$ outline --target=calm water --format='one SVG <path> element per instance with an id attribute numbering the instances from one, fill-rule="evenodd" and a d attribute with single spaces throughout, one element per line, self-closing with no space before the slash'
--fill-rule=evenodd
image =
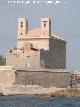
<path id="1" fill-rule="evenodd" d="M 48 98 L 44 99 L 33 96 L 1 96 L 0 99 L 0 107 L 80 107 L 80 97 L 70 98 L 58 98 L 60 97 L 56 98 Z"/>

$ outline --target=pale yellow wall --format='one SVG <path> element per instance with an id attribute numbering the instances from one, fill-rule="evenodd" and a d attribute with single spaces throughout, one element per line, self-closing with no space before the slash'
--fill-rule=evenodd
<path id="1" fill-rule="evenodd" d="M 49 39 L 26 39 L 25 41 L 21 40 L 23 41 L 19 40 L 17 42 L 17 47 L 19 48 L 28 42 L 32 43 L 34 48 L 37 48 L 42 49 L 43 47 L 44 50 L 48 50 L 49 48 Z"/>
<path id="2" fill-rule="evenodd" d="M 18 20 L 18 24 L 17 28 L 18 26 L 17 31 L 17 38 L 25 38 L 28 32 L 28 22 L 26 18 L 19 18 Z M 21 22 L 23 22 L 23 27 L 21 27 Z M 22 36 L 21 34 L 22 32 Z"/>
<path id="3" fill-rule="evenodd" d="M 0 70 L 0 83 L 14 83 L 15 81 L 15 71 L 13 70 Z"/>
<path id="4" fill-rule="evenodd" d="M 47 33 L 49 37 L 51 34 L 51 19 L 49 18 L 41 18 L 41 29 L 43 30 L 47 30 Z M 44 27 L 44 23 L 46 23 L 46 27 Z"/>
<path id="5" fill-rule="evenodd" d="M 6 56 L 6 64 L 7 66 L 11 66 L 12 64 L 12 67 L 18 69 L 23 69 L 21 68 L 26 69 L 31 68 L 29 69 L 33 68 L 31 69 L 36 68 L 38 67 L 39 69 L 40 65 L 40 51 L 32 51 L 34 50 L 28 51 L 24 50 L 24 54 L 21 50 L 20 55 L 20 56 L 15 55 L 11 54 L 8 54 L 8 56 Z"/>

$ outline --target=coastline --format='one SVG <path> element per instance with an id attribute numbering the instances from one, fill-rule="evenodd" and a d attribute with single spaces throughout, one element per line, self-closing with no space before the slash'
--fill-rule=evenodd
<path id="1" fill-rule="evenodd" d="M 61 90 L 66 88 L 58 88 L 54 87 L 46 88 L 41 87 L 38 85 L 28 85 L 24 86 L 26 85 L 16 84 L 12 84 L 8 83 L 4 84 L 5 83 L 0 83 L 0 92 L 4 94 L 2 95 L 11 95 L 22 94 L 26 94 L 30 95 L 33 94 L 31 95 L 40 94 L 45 94 L 50 93 L 51 94 L 53 92 Z"/>
<path id="2" fill-rule="evenodd" d="M 22 95 L 35 95 L 42 98 L 55 97 L 71 97 L 80 96 L 80 88 L 55 88 L 57 87 L 44 88 L 37 85 L 26 85 L 28 86 L 17 84 L 12 84 L 6 83 L 8 84 L 0 83 L 0 96 L 7 96 Z"/>

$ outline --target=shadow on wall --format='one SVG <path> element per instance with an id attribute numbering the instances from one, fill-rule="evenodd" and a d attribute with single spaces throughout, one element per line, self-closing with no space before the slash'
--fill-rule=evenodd
<path id="1" fill-rule="evenodd" d="M 55 40 L 50 39 L 49 42 L 49 50 L 47 50 L 41 49 L 40 52 L 40 64 L 42 68 L 53 69 L 66 69 L 66 47 L 65 43 L 61 41 Z"/>

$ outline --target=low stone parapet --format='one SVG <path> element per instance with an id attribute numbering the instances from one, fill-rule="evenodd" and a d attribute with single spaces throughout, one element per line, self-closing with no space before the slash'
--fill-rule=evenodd
<path id="1" fill-rule="evenodd" d="M 9 83 L 14 83 L 15 81 L 15 70 L 13 70 L 9 68 L 10 69 L 4 69 L 0 70 L 0 83 L 6 83 L 4 84 Z"/>

